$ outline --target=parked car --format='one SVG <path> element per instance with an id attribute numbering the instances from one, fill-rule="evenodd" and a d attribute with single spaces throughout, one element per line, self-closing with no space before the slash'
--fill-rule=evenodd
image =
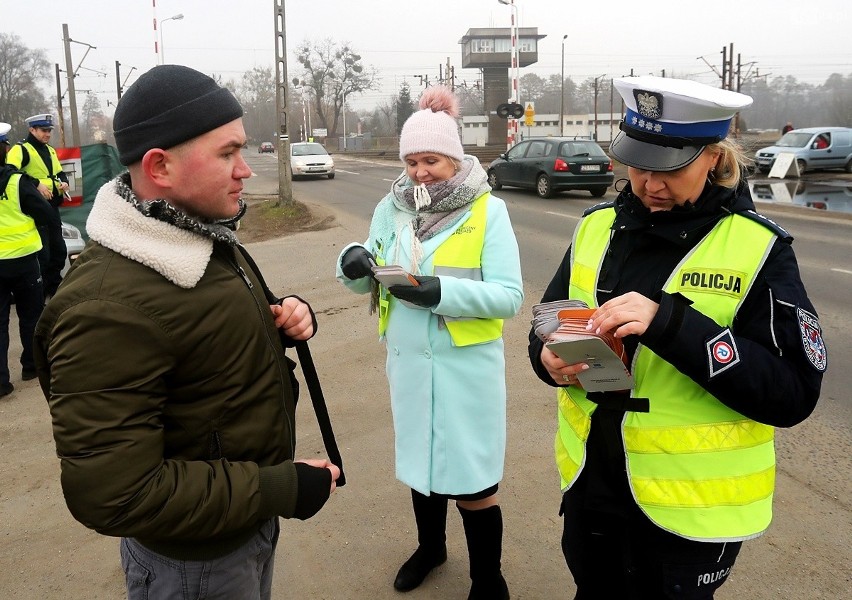
<path id="1" fill-rule="evenodd" d="M 822 169 L 842 168 L 852 173 L 852 128 L 838 127 L 813 127 L 792 130 L 783 135 L 775 145 L 757 150 L 755 157 L 755 167 L 764 174 L 770 172 L 779 153 L 792 153 L 801 173 L 811 170 Z"/>
<path id="2" fill-rule="evenodd" d="M 326 176 L 330 179 L 334 179 L 335 175 L 335 168 L 333 159 L 331 156 L 321 144 L 313 142 L 300 142 L 290 144 L 292 174 L 294 179 L 298 177 L 307 176 Z"/>
<path id="3" fill-rule="evenodd" d="M 275 153 L 275 146 L 270 142 L 262 142 L 258 148 L 258 153 Z"/>
<path id="4" fill-rule="evenodd" d="M 558 137 L 525 140 L 519 143 L 490 163 L 487 171 L 489 183 L 494 190 L 500 190 L 504 185 L 534 190 L 541 198 L 549 198 L 556 192 L 567 190 L 587 190 L 595 197 L 602 197 L 614 181 L 613 162 L 595 141 Z"/>
<path id="5" fill-rule="evenodd" d="M 66 245 L 67 255 L 65 266 L 61 274 L 64 276 L 65 273 L 82 251 L 85 246 L 85 242 L 79 229 L 75 226 L 63 221 L 62 224 L 62 235 Z"/>

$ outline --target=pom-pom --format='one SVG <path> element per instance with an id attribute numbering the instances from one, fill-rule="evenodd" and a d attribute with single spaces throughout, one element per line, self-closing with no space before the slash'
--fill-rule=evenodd
<path id="1" fill-rule="evenodd" d="M 453 118 L 457 118 L 460 114 L 458 97 L 448 88 L 440 85 L 427 88 L 420 97 L 419 105 L 420 109 L 430 109 L 434 112 L 445 112 Z"/>

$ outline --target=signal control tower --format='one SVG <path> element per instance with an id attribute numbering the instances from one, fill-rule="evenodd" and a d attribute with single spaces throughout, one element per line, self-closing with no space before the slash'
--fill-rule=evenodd
<path id="1" fill-rule="evenodd" d="M 462 46 L 462 68 L 480 68 L 483 75 L 483 93 L 484 105 L 488 119 L 488 145 L 506 145 L 507 121 L 496 114 L 496 107 L 511 98 L 512 36 L 512 28 L 472 28 L 458 41 Z M 538 62 L 538 41 L 547 36 L 538 34 L 538 28 L 521 27 L 517 29 L 516 49 L 518 57 L 518 67 L 524 67 Z M 519 103 L 523 104 L 523 100 L 518 98 Z"/>

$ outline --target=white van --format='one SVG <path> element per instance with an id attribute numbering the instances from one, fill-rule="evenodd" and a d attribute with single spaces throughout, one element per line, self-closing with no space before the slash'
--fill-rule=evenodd
<path id="1" fill-rule="evenodd" d="M 756 169 L 767 174 L 771 169 L 778 154 L 783 153 L 793 153 L 801 174 L 808 170 L 841 168 L 852 173 L 852 129 L 843 127 L 815 127 L 791 130 L 787 133 L 773 146 L 760 149 L 755 154 Z"/>

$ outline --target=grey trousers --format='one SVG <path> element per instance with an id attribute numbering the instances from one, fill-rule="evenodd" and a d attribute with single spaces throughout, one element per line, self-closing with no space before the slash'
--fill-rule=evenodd
<path id="1" fill-rule="evenodd" d="M 270 600 L 275 550 L 279 533 L 279 523 L 276 517 L 264 524 L 256 535 L 242 546 L 230 554 L 210 561 L 185 561 L 175 560 L 153 552 L 141 545 L 134 538 L 122 538 L 120 545 L 121 564 L 125 573 L 128 600 Z"/>

